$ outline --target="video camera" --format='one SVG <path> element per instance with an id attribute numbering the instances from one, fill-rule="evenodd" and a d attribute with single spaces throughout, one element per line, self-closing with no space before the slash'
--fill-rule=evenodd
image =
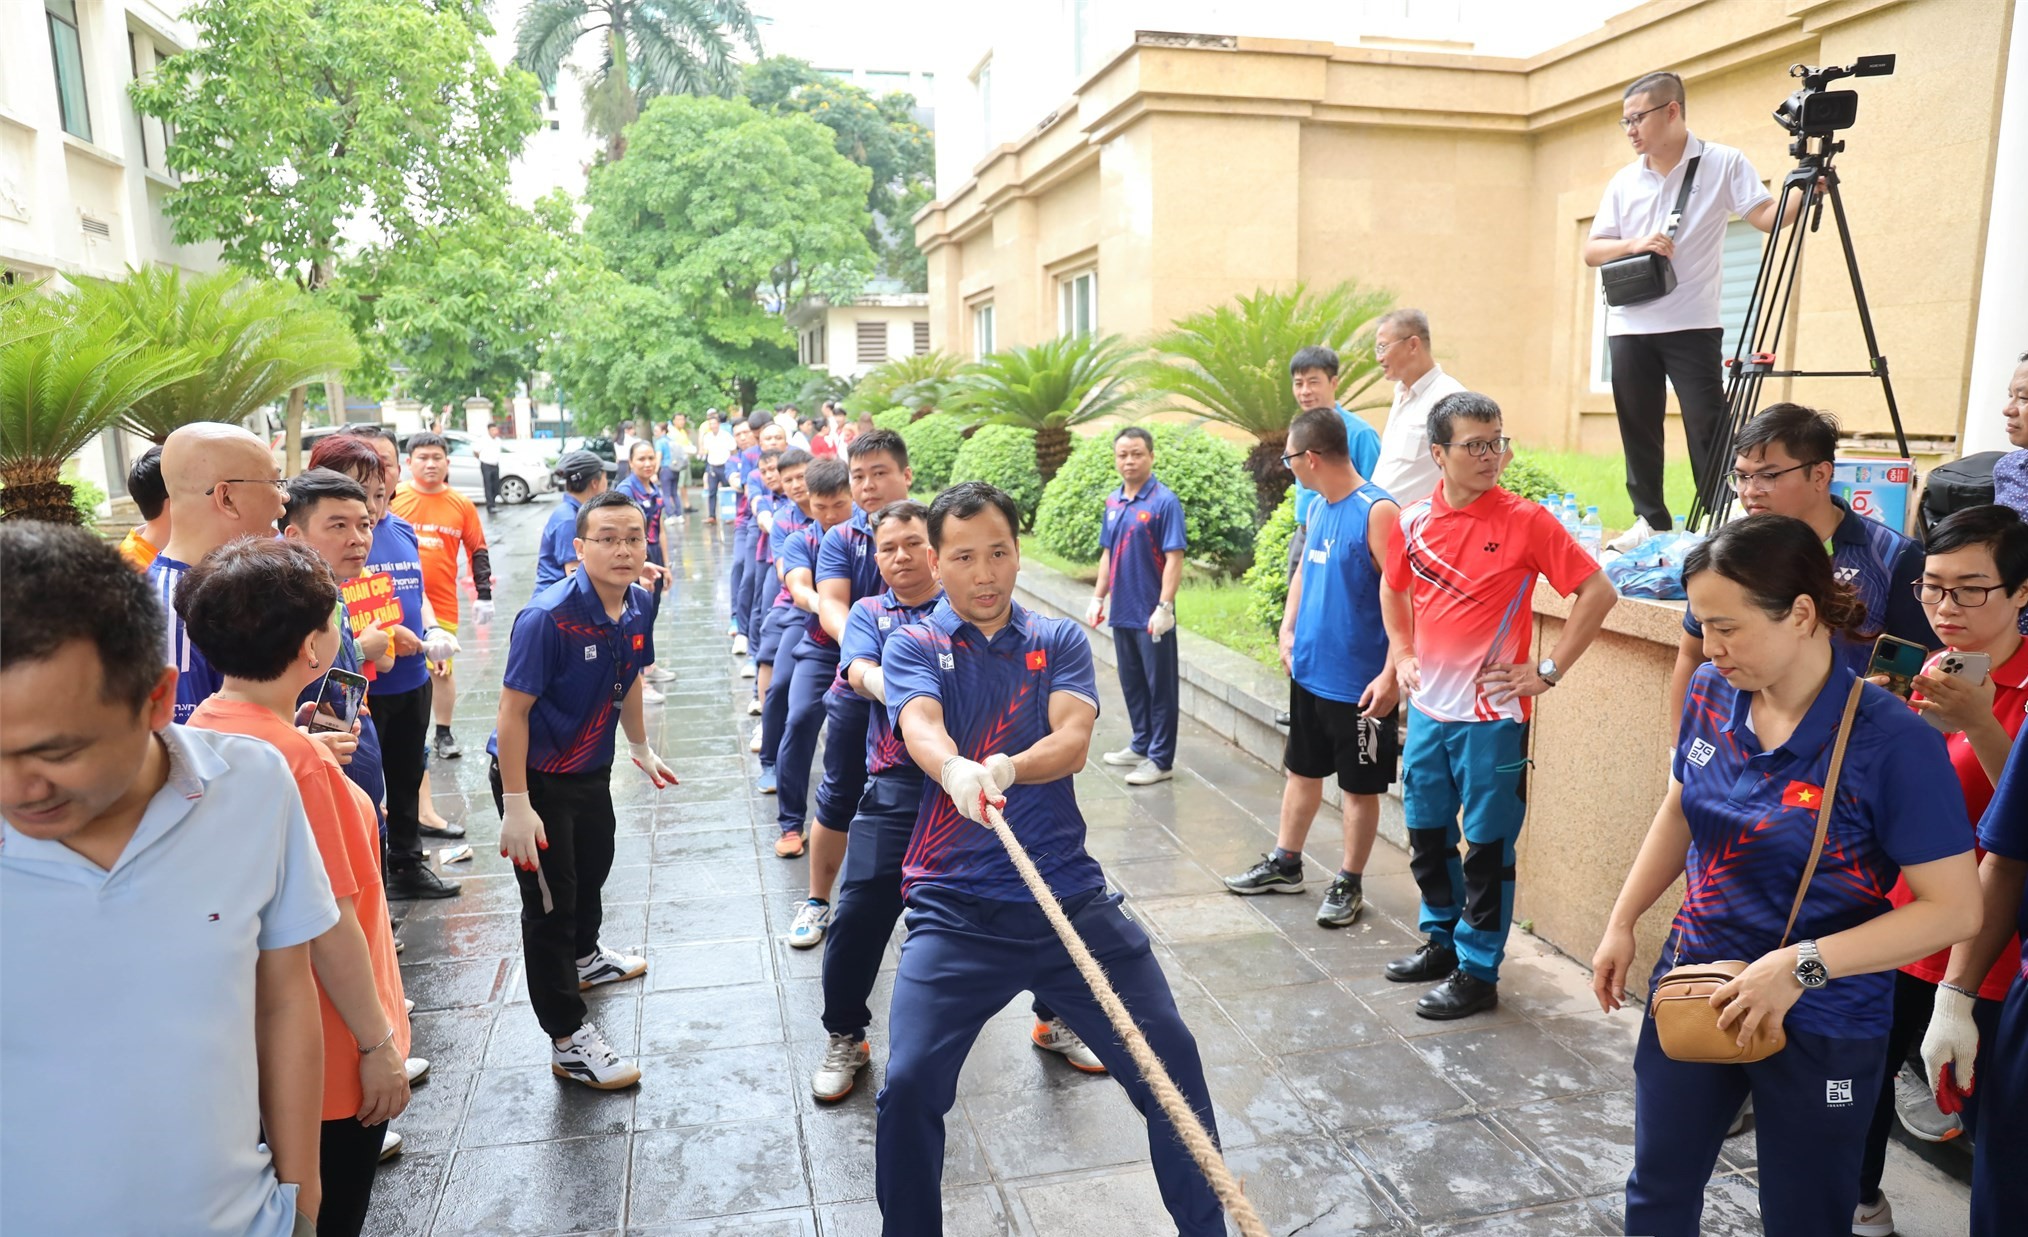
<path id="1" fill-rule="evenodd" d="M 1784 101 L 1773 114 L 1778 123 L 1795 138 L 1824 136 L 1855 124 L 1858 98 L 1855 92 L 1826 90 L 1828 83 L 1848 76 L 1859 77 L 1892 75 L 1896 58 L 1893 54 L 1861 56 L 1853 65 L 1818 68 L 1800 64 L 1790 66 L 1790 76 L 1801 79 L 1803 86 Z"/>

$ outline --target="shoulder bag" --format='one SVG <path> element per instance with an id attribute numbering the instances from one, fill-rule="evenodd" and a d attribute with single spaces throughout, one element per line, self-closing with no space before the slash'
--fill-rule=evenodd
<path id="1" fill-rule="evenodd" d="M 1605 263 L 1599 268 L 1602 289 L 1607 305 L 1621 307 L 1659 299 L 1675 289 L 1677 282 L 1670 260 L 1654 252 L 1640 252 Z M 1700 154 L 1690 159 L 1674 206 L 1668 218 L 1665 232 L 1672 240 L 1680 224 L 1701 158 Z"/>
<path id="2" fill-rule="evenodd" d="M 1662 1052 L 1672 1060 L 1697 1063 L 1746 1064 L 1770 1057 L 1787 1045 L 1784 1029 L 1763 1027 L 1744 1047 L 1737 1042 L 1737 1031 L 1718 1027 L 1719 1010 L 1710 1005 L 1710 996 L 1742 973 L 1750 963 L 1740 960 L 1722 960 L 1708 963 L 1680 965 L 1666 972 L 1655 984 L 1649 1006 Z M 1824 848 L 1850 732 L 1865 680 L 1855 680 L 1844 708 L 1816 818 L 1816 828 L 1810 852 L 1778 949 L 1786 946 Z"/>

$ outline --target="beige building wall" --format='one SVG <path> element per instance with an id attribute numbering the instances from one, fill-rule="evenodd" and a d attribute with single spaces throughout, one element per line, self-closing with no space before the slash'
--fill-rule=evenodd
<path id="1" fill-rule="evenodd" d="M 1985 241 L 2013 0 L 1656 0 L 1615 17 L 1595 32 L 1527 60 L 1219 36 L 1143 37 L 1102 66 L 1035 128 L 993 151 L 917 219 L 918 241 L 929 256 L 933 344 L 970 356 L 978 306 L 993 304 L 999 348 L 1055 335 L 1058 280 L 1083 269 L 1097 271 L 1099 331 L 1143 338 L 1181 315 L 1256 289 L 1355 279 L 1430 312 L 1438 359 L 1462 380 L 1500 399 L 1518 436 L 1533 446 L 1617 451 L 1610 393 L 1594 379 L 1598 314 L 1595 274 L 1581 263 L 1581 244 L 1607 180 L 1632 157 L 1616 122 L 1625 83 L 1657 66 L 1685 75 L 1692 132 L 1742 149 L 1774 188 L 1794 163 L 1771 113 L 1792 88 L 1790 63 L 1848 63 L 1863 53 L 1896 52 L 1896 75 L 1841 83 L 1862 97 L 1839 167 L 1869 300 L 1909 434 L 1948 451 L 1962 428 Z M 1815 368 L 1864 369 L 1866 355 L 1835 232 L 1812 236 L 1784 360 Z M 1766 391 L 1834 408 L 1854 431 L 1884 433 L 1889 426 L 1877 383 L 1820 378 Z"/>

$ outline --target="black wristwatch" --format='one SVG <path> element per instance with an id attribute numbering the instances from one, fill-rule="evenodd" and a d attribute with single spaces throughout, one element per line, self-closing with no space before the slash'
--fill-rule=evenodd
<path id="1" fill-rule="evenodd" d="M 1807 990 L 1822 989 L 1828 982 L 1830 977 L 1827 969 L 1821 960 L 1817 944 L 1813 939 L 1797 943 L 1797 962 L 1792 972 L 1800 985 Z"/>

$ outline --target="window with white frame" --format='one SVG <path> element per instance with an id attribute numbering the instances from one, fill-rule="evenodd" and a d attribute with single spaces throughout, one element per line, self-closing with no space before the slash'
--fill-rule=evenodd
<path id="1" fill-rule="evenodd" d="M 987 301 L 975 306 L 972 312 L 973 359 L 981 359 L 995 351 L 995 308 L 993 302 Z"/>
<path id="2" fill-rule="evenodd" d="M 62 128 L 67 132 L 88 142 L 93 140 L 84 69 L 81 33 L 75 0 L 44 0 Z"/>
<path id="3" fill-rule="evenodd" d="M 802 332 L 800 336 L 799 361 L 805 365 L 821 365 L 826 363 L 826 334 L 824 324 L 819 324 Z"/>
<path id="4" fill-rule="evenodd" d="M 1059 334 L 1063 336 L 1091 335 L 1096 330 L 1096 271 L 1086 270 L 1059 279 Z"/>

